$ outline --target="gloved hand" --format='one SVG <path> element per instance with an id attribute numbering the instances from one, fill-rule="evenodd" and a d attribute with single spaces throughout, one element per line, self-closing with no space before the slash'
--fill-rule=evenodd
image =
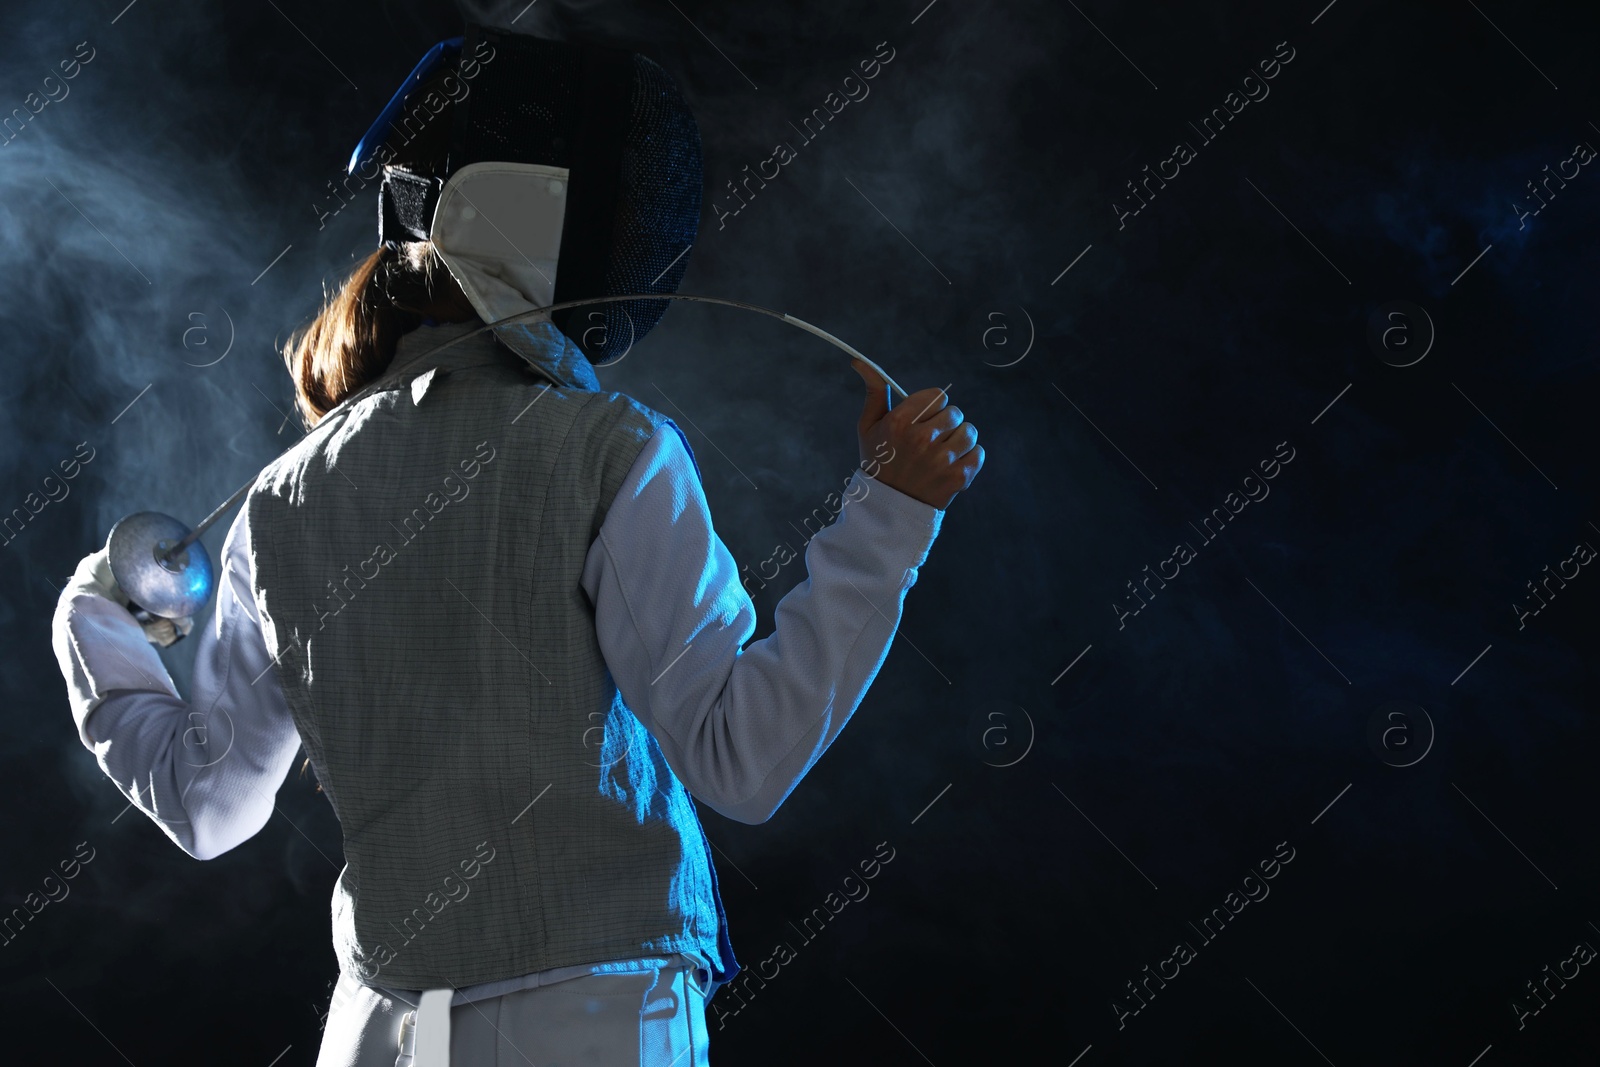
<path id="1" fill-rule="evenodd" d="M 116 582 L 110 567 L 108 545 L 80 561 L 78 575 L 85 577 L 84 591 L 92 592 L 128 608 L 131 602 Z M 135 616 L 148 640 L 157 646 L 168 647 L 189 634 L 193 625 L 192 616 L 174 620 L 152 616 L 149 621 L 141 621 Z"/>

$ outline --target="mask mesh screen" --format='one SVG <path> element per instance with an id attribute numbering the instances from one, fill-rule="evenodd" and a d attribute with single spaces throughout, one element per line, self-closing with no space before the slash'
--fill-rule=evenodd
<path id="1" fill-rule="evenodd" d="M 696 238 L 702 197 L 703 165 L 698 127 L 671 77 L 655 62 L 634 53 L 620 69 L 628 81 L 622 115 L 619 185 L 615 212 L 606 220 L 609 232 L 571 234 L 577 248 L 599 250 L 604 264 L 592 275 L 600 280 L 576 289 L 557 272 L 558 300 L 641 292 L 674 293 L 690 260 L 686 251 Z M 468 163 L 489 160 L 571 167 L 584 111 L 581 59 L 575 46 L 487 28 L 480 30 L 496 53 L 482 68 L 462 106 L 457 135 L 461 150 L 450 164 L 452 171 Z M 662 316 L 669 302 L 656 300 L 605 305 L 558 314 L 555 321 L 592 362 L 601 364 L 621 358 Z M 569 237 L 563 234 L 563 262 Z"/>

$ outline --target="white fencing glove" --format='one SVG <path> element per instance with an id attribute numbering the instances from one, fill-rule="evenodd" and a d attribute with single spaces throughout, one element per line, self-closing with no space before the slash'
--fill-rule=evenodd
<path id="1" fill-rule="evenodd" d="M 129 608 L 130 600 L 117 584 L 109 565 L 108 545 L 81 560 L 72 582 L 79 592 L 89 592 L 113 601 L 125 608 Z M 162 647 L 168 647 L 189 634 L 193 625 L 192 616 L 174 620 L 152 616 L 150 621 L 140 621 L 140 625 L 150 643 Z"/>

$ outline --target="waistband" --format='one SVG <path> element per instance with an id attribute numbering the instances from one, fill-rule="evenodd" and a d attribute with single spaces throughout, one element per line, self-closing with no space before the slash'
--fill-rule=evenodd
<path id="1" fill-rule="evenodd" d="M 463 989 L 397 990 L 376 986 L 368 987 L 413 1007 L 402 1018 L 399 1037 L 400 1057 L 397 1063 L 405 1063 L 412 1067 L 449 1067 L 450 1008 L 531 988 L 546 986 L 577 978 L 599 975 L 646 972 L 668 968 L 682 968 L 695 976 L 696 984 L 708 998 L 716 987 L 709 964 L 696 953 L 676 953 L 665 956 L 644 957 L 565 967 L 472 986 Z"/>
<path id="2" fill-rule="evenodd" d="M 705 971 L 708 977 L 712 974 L 709 962 L 692 952 L 568 966 L 475 985 L 454 990 L 449 1007 L 456 1007 L 527 989 L 550 985 L 576 978 L 596 975 L 643 972 L 661 967 L 683 967 L 691 971 Z M 368 987 L 416 1009 L 420 1004 L 424 990 L 396 989 L 375 985 Z M 700 982 L 702 989 L 709 991 L 709 979 Z"/>

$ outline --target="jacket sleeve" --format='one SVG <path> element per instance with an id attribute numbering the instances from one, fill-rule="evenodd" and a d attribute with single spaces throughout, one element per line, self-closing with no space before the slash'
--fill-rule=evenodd
<path id="1" fill-rule="evenodd" d="M 945 514 L 856 470 L 839 499 L 837 518 L 803 543 L 807 577 L 777 604 L 773 634 L 744 648 L 755 630 L 755 612 L 731 554 L 716 534 L 688 444 L 670 420 L 647 443 L 615 497 L 587 558 L 582 584 L 595 608 L 598 643 L 625 702 L 655 738 L 669 764 L 693 795 L 730 819 L 756 824 L 769 819 L 847 724 L 888 654 L 907 590 L 911 589 Z"/>
<path id="2" fill-rule="evenodd" d="M 251 589 L 249 533 L 244 510 L 230 528 L 224 548 L 215 609 L 210 624 L 193 632 L 198 641 L 190 700 L 182 699 L 155 650 L 126 607 L 84 589 L 83 574 L 75 575 L 60 595 L 53 622 L 53 646 L 67 684 L 68 697 L 81 741 L 121 792 L 188 854 L 204 861 L 228 851 L 260 831 L 274 810 L 274 798 L 301 744 L 265 647 Z"/>

